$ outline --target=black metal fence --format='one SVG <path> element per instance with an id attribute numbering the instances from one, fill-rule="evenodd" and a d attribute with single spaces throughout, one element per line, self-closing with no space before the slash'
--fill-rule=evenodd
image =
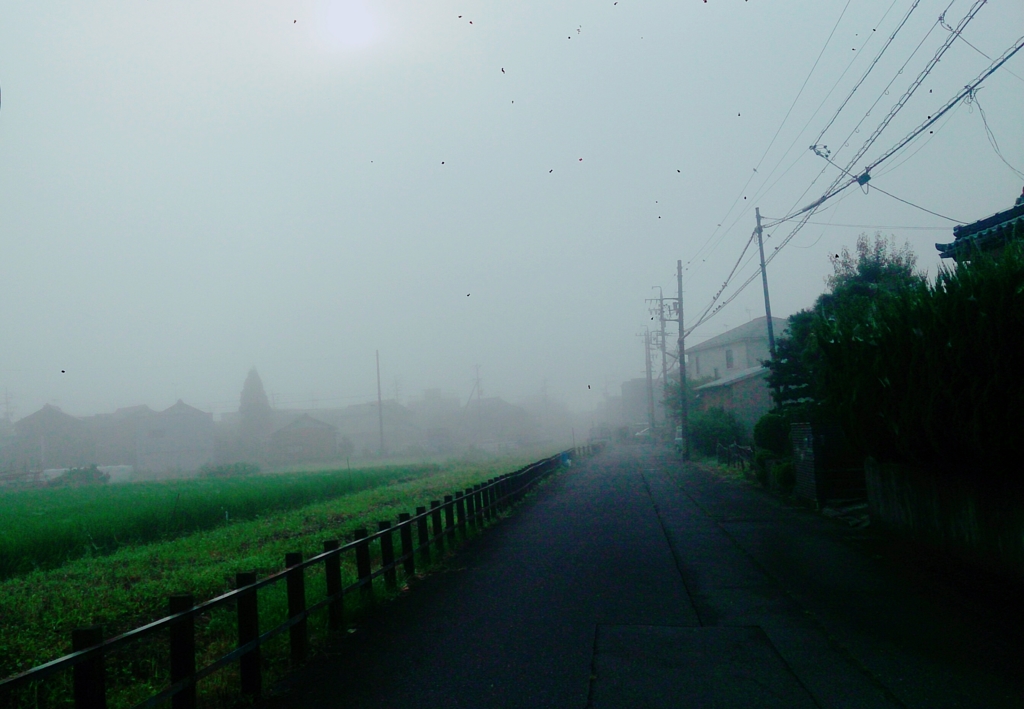
<path id="1" fill-rule="evenodd" d="M 135 706 L 139 709 L 170 701 L 174 709 L 195 708 L 197 682 L 238 661 L 242 695 L 260 696 L 263 682 L 259 647 L 288 630 L 292 664 L 302 663 L 308 652 L 307 620 L 312 613 L 327 608 L 328 629 L 339 632 L 345 628 L 344 597 L 358 591 L 363 603 L 372 603 L 374 595 L 373 581 L 381 577 L 387 591 L 397 589 L 399 568 L 407 580 L 415 574 L 418 565 L 429 565 L 433 557 L 441 558 L 446 550 L 496 519 L 500 513 L 518 502 L 540 480 L 578 456 L 594 452 L 590 446 L 572 449 L 506 474 L 416 508 L 416 514 L 401 513 L 396 524 L 381 520 L 376 531 L 357 529 L 352 542 L 325 541 L 322 553 L 304 560 L 300 553 L 285 554 L 285 569 L 261 579 L 254 573 L 237 573 L 236 589 L 197 605 L 191 594 L 170 596 L 168 616 L 106 640 L 99 625 L 72 631 L 72 653 L 0 681 L 0 701 L 6 706 L 15 689 L 70 669 L 73 673 L 73 696 L 76 709 L 103 709 L 107 707 L 104 656 L 163 630 L 169 631 L 170 686 Z M 205 667 L 196 667 L 195 617 L 234 604 L 237 615 L 237 647 Z M 260 633 L 257 590 L 282 582 L 286 583 L 288 619 L 275 627 Z M 305 586 L 306 570 L 321 566 L 326 580 L 326 597 L 307 608 Z M 358 580 L 347 586 L 342 585 L 341 554 L 354 554 Z M 379 547 L 379 568 L 373 569 L 370 544 L 376 542 Z M 399 554 L 395 554 L 396 534 Z"/>

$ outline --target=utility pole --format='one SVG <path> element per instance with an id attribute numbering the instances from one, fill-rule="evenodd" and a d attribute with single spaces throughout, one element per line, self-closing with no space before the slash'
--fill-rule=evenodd
<path id="1" fill-rule="evenodd" d="M 688 427 L 688 403 L 686 377 L 684 316 L 682 278 L 682 260 L 677 260 L 678 321 L 678 361 L 680 377 L 680 405 L 681 435 L 684 441 L 683 456 L 684 460 L 689 460 L 691 455 Z"/>
<path id="2" fill-rule="evenodd" d="M 380 455 L 383 459 L 385 453 L 383 420 L 382 407 L 382 398 L 380 372 L 379 357 L 379 350 L 376 350 L 376 357 L 377 382 L 378 396 L 378 411 L 379 425 L 380 447 Z"/>
<path id="3" fill-rule="evenodd" d="M 646 302 L 651 303 L 657 302 L 657 311 L 659 322 L 659 329 L 656 333 L 661 356 L 661 375 L 660 380 L 662 391 L 667 384 L 667 344 L 666 327 L 665 300 L 674 300 L 664 298 L 661 286 L 653 286 L 652 289 L 658 288 L 659 292 L 659 299 L 647 299 Z M 654 310 L 653 307 L 648 311 L 653 314 Z"/>
<path id="4" fill-rule="evenodd" d="M 645 361 L 647 390 L 648 408 L 649 432 L 652 438 L 654 437 L 655 419 L 654 399 L 652 375 L 651 354 L 651 342 L 650 333 L 649 329 L 645 331 Z"/>
<path id="5" fill-rule="evenodd" d="M 473 388 L 472 388 L 466 404 L 464 408 L 468 408 L 473 399 L 474 393 L 476 394 L 478 405 L 482 397 L 482 392 L 480 374 L 480 365 L 475 365 L 476 375 Z M 545 386 L 546 388 L 546 381 Z"/>
<path id="6" fill-rule="evenodd" d="M 771 312 L 763 246 L 761 219 L 759 208 L 755 208 L 756 220 L 756 233 L 758 242 L 760 257 L 760 264 L 764 295 L 768 337 L 771 356 L 774 358 L 775 354 L 775 344 L 773 324 Z"/>
<path id="7" fill-rule="evenodd" d="M 664 310 L 664 300 L 663 295 L 659 295 L 659 302 L 660 336 L 660 343 L 662 367 L 662 386 L 667 385 L 667 363 L 666 340 L 666 322 Z"/>

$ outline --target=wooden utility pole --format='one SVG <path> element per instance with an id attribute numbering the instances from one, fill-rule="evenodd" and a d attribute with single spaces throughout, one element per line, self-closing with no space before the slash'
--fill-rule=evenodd
<path id="1" fill-rule="evenodd" d="M 690 441 L 688 433 L 688 403 L 686 379 L 685 346 L 684 315 L 682 279 L 682 260 L 677 260 L 678 321 L 678 359 L 680 378 L 680 407 L 681 435 L 683 439 L 683 460 L 690 460 Z"/>
<path id="2" fill-rule="evenodd" d="M 758 242 L 760 257 L 760 265 L 762 278 L 769 345 L 771 355 L 774 359 L 775 353 L 775 344 L 773 324 L 770 306 L 769 292 L 767 279 L 763 246 L 761 219 L 759 208 L 755 208 L 756 220 L 756 233 Z"/>
<path id="3" fill-rule="evenodd" d="M 655 424 L 655 413 L 651 357 L 651 340 L 649 329 L 645 331 L 645 356 L 646 378 L 648 406 L 649 434 L 653 439 Z"/>
<path id="4" fill-rule="evenodd" d="M 380 447 L 380 455 L 382 458 L 385 454 L 384 435 L 382 407 L 382 398 L 380 374 L 379 355 L 379 350 L 375 351 L 376 357 L 377 380 L 378 398 L 378 411 L 379 425 Z"/>

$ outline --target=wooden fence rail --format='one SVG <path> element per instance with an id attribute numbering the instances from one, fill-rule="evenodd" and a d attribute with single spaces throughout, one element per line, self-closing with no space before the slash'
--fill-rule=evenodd
<path id="1" fill-rule="evenodd" d="M 356 529 L 351 542 L 325 541 L 323 552 L 303 561 L 301 553 L 286 553 L 284 570 L 260 579 L 251 571 L 236 574 L 236 589 L 197 605 L 190 594 L 171 596 L 168 616 L 106 640 L 99 625 L 72 631 L 72 653 L 0 681 L 0 701 L 17 688 L 72 669 L 75 709 L 106 709 L 104 656 L 161 630 L 170 630 L 170 685 L 134 708 L 153 707 L 169 701 L 174 709 L 193 709 L 196 705 L 196 685 L 200 680 L 237 661 L 240 667 L 240 693 L 256 697 L 262 692 L 261 645 L 288 630 L 292 664 L 302 663 L 308 652 L 307 618 L 326 606 L 330 631 L 343 631 L 345 624 L 343 598 L 358 590 L 364 603 L 373 604 L 373 581 L 381 576 L 388 591 L 397 588 L 397 570 L 401 568 L 406 579 L 416 574 L 417 554 L 424 566 L 431 564 L 432 550 L 442 559 L 446 544 L 453 549 L 457 536 L 466 539 L 520 500 L 541 479 L 576 458 L 596 452 L 596 447 L 588 446 L 571 449 L 483 483 L 415 508 L 417 514 L 401 513 L 395 527 L 390 520 L 379 522 L 377 532 Z M 237 648 L 204 667 L 196 668 L 195 617 L 231 603 L 237 608 Z M 282 581 L 286 583 L 288 619 L 275 627 L 260 633 L 257 591 Z M 306 607 L 305 570 L 321 565 L 325 574 L 326 597 Z M 345 553 L 355 554 L 357 581 L 342 587 L 340 558 Z M 380 548 L 381 564 L 375 571 L 372 567 L 370 545 L 376 541 Z M 397 531 L 401 555 L 395 556 L 393 535 Z M 413 543 L 414 527 L 418 543 Z"/>

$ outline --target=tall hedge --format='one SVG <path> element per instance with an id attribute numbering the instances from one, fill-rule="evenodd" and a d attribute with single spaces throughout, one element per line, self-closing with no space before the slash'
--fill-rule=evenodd
<path id="1" fill-rule="evenodd" d="M 1019 242 L 1008 246 L 999 257 L 977 255 L 971 262 L 942 270 L 933 284 L 922 282 L 905 287 L 897 297 L 880 299 L 865 318 L 823 318 L 816 323 L 816 336 L 825 361 L 823 391 L 835 408 L 849 437 L 866 453 L 881 461 L 907 464 L 1020 489 L 1022 482 L 1019 445 L 1024 438 L 1024 295 L 1024 253 Z"/>

